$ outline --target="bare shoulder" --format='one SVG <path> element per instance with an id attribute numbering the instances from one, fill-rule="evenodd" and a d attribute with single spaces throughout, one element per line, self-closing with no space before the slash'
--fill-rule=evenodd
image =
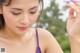
<path id="1" fill-rule="evenodd" d="M 48 30 L 41 28 L 37 28 L 39 33 L 44 34 L 42 35 L 48 34 L 46 35 L 51 35 L 51 34 Z"/>
<path id="2" fill-rule="evenodd" d="M 59 44 L 53 35 L 47 30 L 40 28 L 38 28 L 38 32 L 40 40 L 42 41 L 45 46 L 46 44 L 46 53 L 63 53 L 61 48 Z M 57 50 L 56 51 L 56 49 L 57 49 Z"/>
<path id="3" fill-rule="evenodd" d="M 48 30 L 40 28 L 36 28 L 38 29 L 38 32 L 39 36 L 45 40 L 49 40 L 48 41 L 51 39 L 56 39 L 54 37 Z"/>
<path id="4" fill-rule="evenodd" d="M 40 40 L 44 41 L 46 45 L 47 45 L 51 46 L 47 43 L 51 43 L 55 44 L 57 42 L 55 38 L 51 33 L 51 32 L 48 31 L 48 30 L 40 28 L 36 28 L 38 29 L 38 32 Z"/>

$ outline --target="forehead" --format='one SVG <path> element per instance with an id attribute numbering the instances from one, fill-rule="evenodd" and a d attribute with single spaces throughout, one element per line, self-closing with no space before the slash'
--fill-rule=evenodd
<path id="1" fill-rule="evenodd" d="M 39 0 L 12 0 L 11 4 L 8 6 L 15 7 L 21 7 L 19 8 L 31 7 L 39 5 Z"/>

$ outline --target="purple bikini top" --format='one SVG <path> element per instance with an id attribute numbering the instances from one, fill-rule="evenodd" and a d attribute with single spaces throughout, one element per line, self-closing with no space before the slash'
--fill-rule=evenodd
<path id="1" fill-rule="evenodd" d="M 41 50 L 39 44 L 38 32 L 37 28 L 35 28 L 36 32 L 36 34 L 37 44 L 36 53 L 41 53 Z"/>

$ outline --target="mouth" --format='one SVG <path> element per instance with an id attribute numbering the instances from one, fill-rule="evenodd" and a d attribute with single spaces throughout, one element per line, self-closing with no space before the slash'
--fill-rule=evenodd
<path id="1" fill-rule="evenodd" d="M 27 30 L 28 27 L 17 27 L 22 31 Z"/>

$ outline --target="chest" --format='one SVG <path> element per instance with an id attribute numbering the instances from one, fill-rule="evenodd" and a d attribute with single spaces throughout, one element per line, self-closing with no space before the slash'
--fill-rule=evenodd
<path id="1" fill-rule="evenodd" d="M 21 46 L 20 45 L 16 46 L 10 46 L 4 45 L 0 45 L 0 52 L 1 53 L 1 51 L 7 53 L 36 53 L 36 51 L 37 45 L 36 47 L 33 43 L 33 45 L 27 45 L 23 46 L 25 45 Z"/>
<path id="2" fill-rule="evenodd" d="M 20 42 L 10 44 L 6 43 L 0 42 L 0 52 L 1 53 L 1 51 L 4 51 L 4 53 L 36 53 L 37 44 L 36 41 L 30 41 L 30 42 L 23 44 L 25 43 L 18 43 Z"/>

